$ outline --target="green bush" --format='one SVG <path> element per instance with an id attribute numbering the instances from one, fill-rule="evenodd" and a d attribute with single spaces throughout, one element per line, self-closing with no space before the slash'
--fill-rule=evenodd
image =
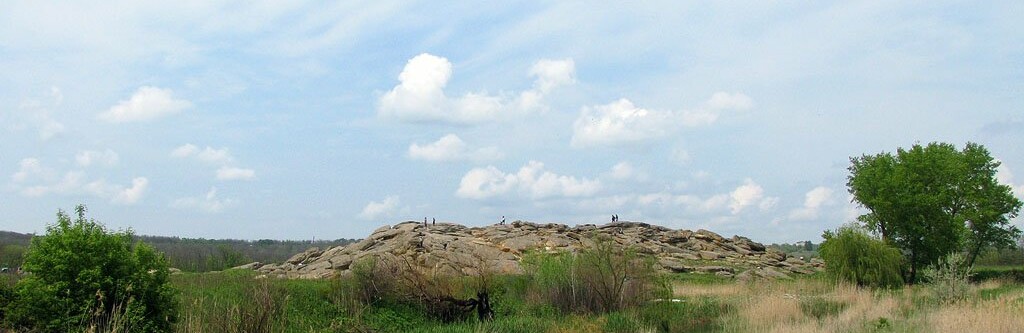
<path id="1" fill-rule="evenodd" d="M 884 287 L 894 287 L 902 284 L 901 266 L 902 262 L 902 256 L 898 250 L 869 235 L 862 229 L 851 225 L 840 227 L 836 232 L 826 231 L 823 236 L 825 240 L 821 245 L 819 251 L 826 264 L 826 272 L 834 278 L 854 283 L 859 286 Z"/>
<path id="2" fill-rule="evenodd" d="M 25 258 L 23 267 L 29 274 L 15 285 L 15 299 L 5 309 L 5 320 L 17 329 L 46 332 L 92 331 L 157 332 L 168 332 L 177 318 L 177 306 L 173 290 L 168 283 L 169 272 L 163 255 L 145 244 L 132 242 L 132 231 L 109 232 L 97 221 L 85 218 L 85 206 L 76 207 L 77 219 L 73 221 L 63 210 L 57 213 L 57 223 L 47 226 L 47 235 L 34 237 Z"/>

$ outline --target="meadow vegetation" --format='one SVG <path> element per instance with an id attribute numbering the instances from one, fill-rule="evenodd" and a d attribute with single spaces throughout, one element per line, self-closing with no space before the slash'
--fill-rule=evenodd
<path id="1" fill-rule="evenodd" d="M 290 280 L 261 278 L 249 270 L 175 275 L 171 282 L 181 291 L 182 311 L 176 332 L 968 332 L 1017 332 L 1024 324 L 1024 285 L 1012 281 L 994 280 L 968 284 L 964 297 L 952 300 L 944 296 L 944 287 L 927 283 L 886 289 L 872 289 L 836 281 L 823 274 L 788 280 L 746 282 L 700 274 L 669 274 L 661 276 L 670 289 L 667 297 L 652 299 L 616 310 L 591 312 L 580 309 L 562 310 L 543 293 L 551 291 L 539 275 L 493 276 L 491 297 L 495 314 L 492 320 L 481 320 L 472 314 L 450 321 L 430 313 L 417 304 L 368 294 L 354 294 L 350 284 L 356 278 L 338 278 L 326 280 Z M 452 289 L 466 288 L 463 295 L 473 296 L 476 282 L 469 278 L 448 280 Z M 363 304 L 362 297 L 380 297 L 372 302 Z"/>

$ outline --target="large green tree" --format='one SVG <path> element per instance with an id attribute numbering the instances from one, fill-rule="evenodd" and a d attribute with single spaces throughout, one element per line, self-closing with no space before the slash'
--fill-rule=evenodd
<path id="1" fill-rule="evenodd" d="M 916 281 L 918 270 L 951 252 L 966 249 L 971 263 L 985 247 L 1012 245 L 1012 240 L 1022 232 L 1008 222 L 1020 212 L 1022 202 L 1013 195 L 1009 186 L 998 183 L 995 176 L 999 161 L 995 160 L 983 146 L 970 142 L 961 151 L 953 145 L 945 143 L 931 143 L 925 146 L 916 143 L 909 149 L 898 148 L 896 154 L 882 153 L 851 158 L 850 174 L 847 185 L 855 201 L 869 211 L 858 218 L 871 230 L 879 233 L 884 240 L 900 248 L 906 256 L 909 267 L 906 278 L 910 282 Z"/>

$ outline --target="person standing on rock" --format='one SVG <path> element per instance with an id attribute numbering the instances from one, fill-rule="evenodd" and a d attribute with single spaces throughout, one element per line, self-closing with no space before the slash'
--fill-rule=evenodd
<path id="1" fill-rule="evenodd" d="M 505 220 L 505 216 L 502 216 L 501 220 L 499 224 L 502 225 L 504 225 L 506 221 Z"/>
<path id="2" fill-rule="evenodd" d="M 427 217 L 424 217 L 424 221 L 423 225 L 424 227 L 428 226 L 427 221 Z"/>
<path id="3" fill-rule="evenodd" d="M 432 218 L 432 225 L 436 225 L 436 218 Z"/>

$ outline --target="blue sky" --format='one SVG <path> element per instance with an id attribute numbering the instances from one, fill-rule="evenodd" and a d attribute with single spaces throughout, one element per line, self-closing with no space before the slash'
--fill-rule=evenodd
<path id="1" fill-rule="evenodd" d="M 471 225 L 492 224 L 501 218 L 572 224 L 606 222 L 611 215 L 678 228 L 704 228 L 727 235 L 740 234 L 768 243 L 813 239 L 857 215 L 844 186 L 849 157 L 934 141 L 982 143 L 1004 164 L 998 177 L 1024 196 L 1024 48 L 1024 3 L 1012 2 L 930 1 L 817 2 L 810 5 L 766 2 L 650 2 L 643 5 L 596 5 L 591 2 L 505 2 L 495 5 L 374 0 L 365 2 L 255 1 L 124 1 L 51 3 L 5 0 L 0 8 L 0 229 L 41 233 L 57 209 L 85 203 L 96 218 L 115 228 L 129 227 L 142 234 L 255 239 L 360 238 L 380 225 L 429 217 Z"/>

